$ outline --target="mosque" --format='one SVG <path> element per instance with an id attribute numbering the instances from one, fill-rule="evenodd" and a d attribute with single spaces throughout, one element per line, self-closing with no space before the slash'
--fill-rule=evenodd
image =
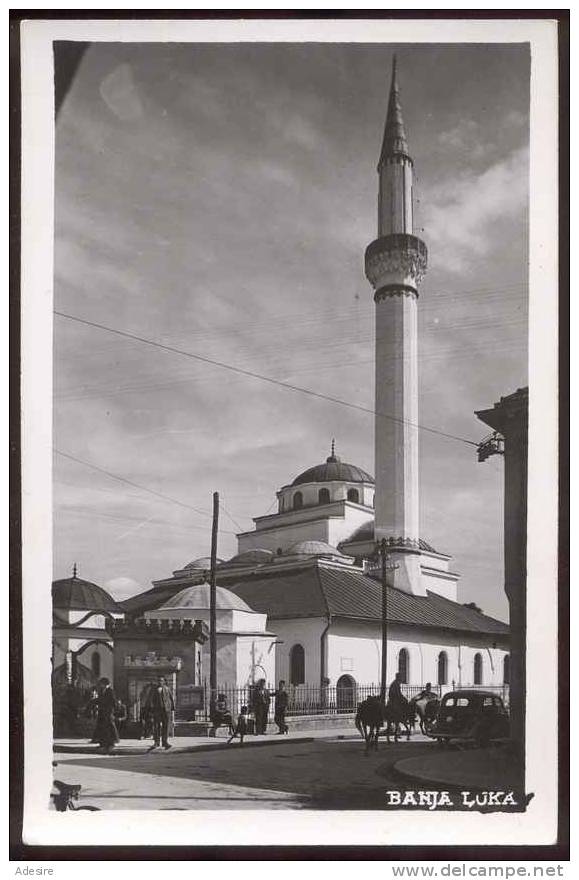
<path id="1" fill-rule="evenodd" d="M 427 269 L 427 247 L 413 232 L 413 163 L 407 144 L 394 61 L 386 122 L 378 167 L 378 234 L 365 251 L 365 271 L 374 291 L 376 326 L 375 478 L 360 468 L 341 460 L 333 442 L 327 459 L 295 476 L 277 491 L 277 512 L 254 518 L 254 529 L 238 534 L 238 552 L 232 559 L 218 561 L 217 576 L 218 685 L 243 687 L 262 677 L 272 683 L 282 678 L 293 688 L 335 688 L 355 695 L 357 688 L 380 682 L 382 594 L 377 547 L 385 542 L 389 558 L 387 672 L 389 681 L 397 670 L 408 688 L 423 686 L 428 681 L 441 687 L 482 685 L 498 687 L 509 684 L 509 627 L 484 613 L 475 605 L 458 601 L 458 574 L 451 569 L 451 556 L 428 543 L 419 533 L 417 313 L 419 284 Z M 174 571 L 171 576 L 153 582 L 152 589 L 119 603 L 111 602 L 106 636 L 117 653 L 116 636 L 131 630 L 155 634 L 168 663 L 177 648 L 170 633 L 182 632 L 183 624 L 202 626 L 208 622 L 208 559 L 202 557 Z M 201 637 L 193 669 L 178 668 L 180 677 L 193 686 L 208 674 L 208 647 Z M 142 662 L 131 653 L 129 660 L 120 656 L 120 666 Z M 124 620 L 116 619 L 120 607 Z"/>

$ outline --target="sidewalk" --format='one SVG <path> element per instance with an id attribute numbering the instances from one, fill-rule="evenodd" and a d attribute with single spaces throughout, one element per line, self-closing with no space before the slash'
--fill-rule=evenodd
<path id="1" fill-rule="evenodd" d="M 494 791 L 505 791 L 516 789 L 520 784 L 520 771 L 511 752 L 505 748 L 488 748 L 463 751 L 454 750 L 444 751 L 433 751 L 427 755 L 399 760 L 394 766 L 394 773 L 406 782 L 412 782 L 420 789 L 432 785 L 463 789 Z"/>
<path id="2" fill-rule="evenodd" d="M 295 731 L 282 736 L 274 733 L 259 736 L 251 735 L 244 738 L 243 749 L 273 744 L 280 745 L 287 743 L 306 743 L 318 738 L 333 737 L 340 739 L 350 738 L 358 739 L 360 735 L 354 727 L 315 729 L 308 731 Z M 178 752 L 186 753 L 239 747 L 239 741 L 237 737 L 229 746 L 227 742 L 228 736 L 225 730 L 219 730 L 217 737 L 201 736 L 183 736 L 170 738 L 171 748 L 167 753 L 172 754 Z M 62 738 L 54 740 L 53 751 L 57 754 L 84 754 L 99 755 L 98 746 L 90 743 L 85 739 Z M 147 754 L 153 745 L 152 740 L 122 739 L 111 755 L 136 755 Z M 162 746 L 154 751 L 159 754 L 164 753 Z"/>

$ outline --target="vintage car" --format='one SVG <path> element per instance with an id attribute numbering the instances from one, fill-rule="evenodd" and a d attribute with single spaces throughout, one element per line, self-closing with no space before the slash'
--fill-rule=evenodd
<path id="1" fill-rule="evenodd" d="M 489 691 L 474 689 L 465 689 L 446 693 L 442 699 L 435 721 L 428 734 L 443 745 L 451 741 L 473 743 L 483 747 L 493 741 L 509 738 L 509 716 L 501 697 Z"/>

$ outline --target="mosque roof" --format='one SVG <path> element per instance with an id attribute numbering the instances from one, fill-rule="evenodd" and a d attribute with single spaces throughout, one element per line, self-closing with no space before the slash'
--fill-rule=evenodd
<path id="1" fill-rule="evenodd" d="M 378 581 L 360 571 L 318 563 L 308 567 L 287 572 L 280 570 L 273 576 L 261 575 L 230 585 L 230 589 L 250 604 L 254 610 L 267 614 L 270 620 L 279 619 L 332 616 L 349 619 L 381 621 L 382 587 Z M 387 615 L 390 622 L 413 626 L 485 634 L 508 635 L 508 625 L 477 610 L 428 591 L 426 596 L 417 596 L 389 587 L 387 598 Z"/>
<path id="2" fill-rule="evenodd" d="M 366 472 L 357 466 L 344 462 L 335 454 L 334 441 L 332 441 L 332 448 L 330 456 L 322 463 L 309 468 L 294 479 L 291 485 L 296 486 L 309 483 L 322 483 L 335 481 L 361 483 L 374 483 L 374 478 Z"/>
<path id="3" fill-rule="evenodd" d="M 52 586 L 52 599 L 54 608 L 70 610 L 82 610 L 105 611 L 116 613 L 122 613 L 123 609 L 106 590 L 94 583 L 84 580 L 74 575 L 72 577 L 53 581 Z"/>
<path id="4" fill-rule="evenodd" d="M 197 570 L 202 571 L 211 569 L 211 557 L 206 556 L 204 557 L 196 558 L 184 566 L 182 570 Z M 217 564 L 221 564 L 221 559 L 216 559 Z"/>
<path id="5" fill-rule="evenodd" d="M 169 598 L 160 606 L 158 610 L 207 610 L 210 606 L 210 586 L 207 582 L 185 588 Z M 216 586 L 216 606 L 218 610 L 235 610 L 253 612 L 248 604 L 239 596 L 227 589 Z"/>

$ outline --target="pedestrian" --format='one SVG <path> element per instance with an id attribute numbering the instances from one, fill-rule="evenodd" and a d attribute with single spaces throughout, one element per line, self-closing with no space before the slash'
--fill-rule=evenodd
<path id="1" fill-rule="evenodd" d="M 168 728 L 174 708 L 174 702 L 171 690 L 167 687 L 165 677 L 159 676 L 157 680 L 157 684 L 152 686 L 149 690 L 147 697 L 147 708 L 149 708 L 151 713 L 153 724 L 154 743 L 150 750 L 152 750 L 162 745 L 165 750 L 171 749 L 171 745 L 168 741 Z"/>
<path id="2" fill-rule="evenodd" d="M 278 728 L 278 735 L 288 734 L 289 728 L 285 720 L 285 716 L 288 704 L 289 696 L 287 691 L 285 688 L 285 680 L 280 680 L 278 687 L 274 695 L 274 720 Z"/>
<path id="3" fill-rule="evenodd" d="M 115 722 L 115 714 L 117 706 L 117 701 L 109 679 L 103 676 L 98 682 L 99 690 L 97 700 L 97 719 L 94 737 L 98 742 L 100 747 L 99 750 L 106 753 L 112 753 L 115 745 L 119 740 L 118 730 Z"/>
<path id="4" fill-rule="evenodd" d="M 268 717 L 270 701 L 270 695 L 266 687 L 266 682 L 263 678 L 258 680 L 253 693 L 253 709 L 255 717 L 255 731 L 256 735 L 262 735 L 266 733 L 267 729 Z"/>
<path id="5" fill-rule="evenodd" d="M 243 745 L 244 737 L 248 729 L 247 719 L 248 711 L 248 707 L 244 704 L 241 708 L 236 724 L 229 739 L 226 744 L 230 744 L 237 735 L 240 739 L 240 745 Z"/>
<path id="6" fill-rule="evenodd" d="M 214 709 L 211 720 L 212 720 L 213 728 L 212 735 L 214 735 L 220 726 L 227 726 L 230 733 L 233 733 L 233 720 L 231 712 L 229 710 L 225 694 L 219 693 L 216 700 Z"/>

